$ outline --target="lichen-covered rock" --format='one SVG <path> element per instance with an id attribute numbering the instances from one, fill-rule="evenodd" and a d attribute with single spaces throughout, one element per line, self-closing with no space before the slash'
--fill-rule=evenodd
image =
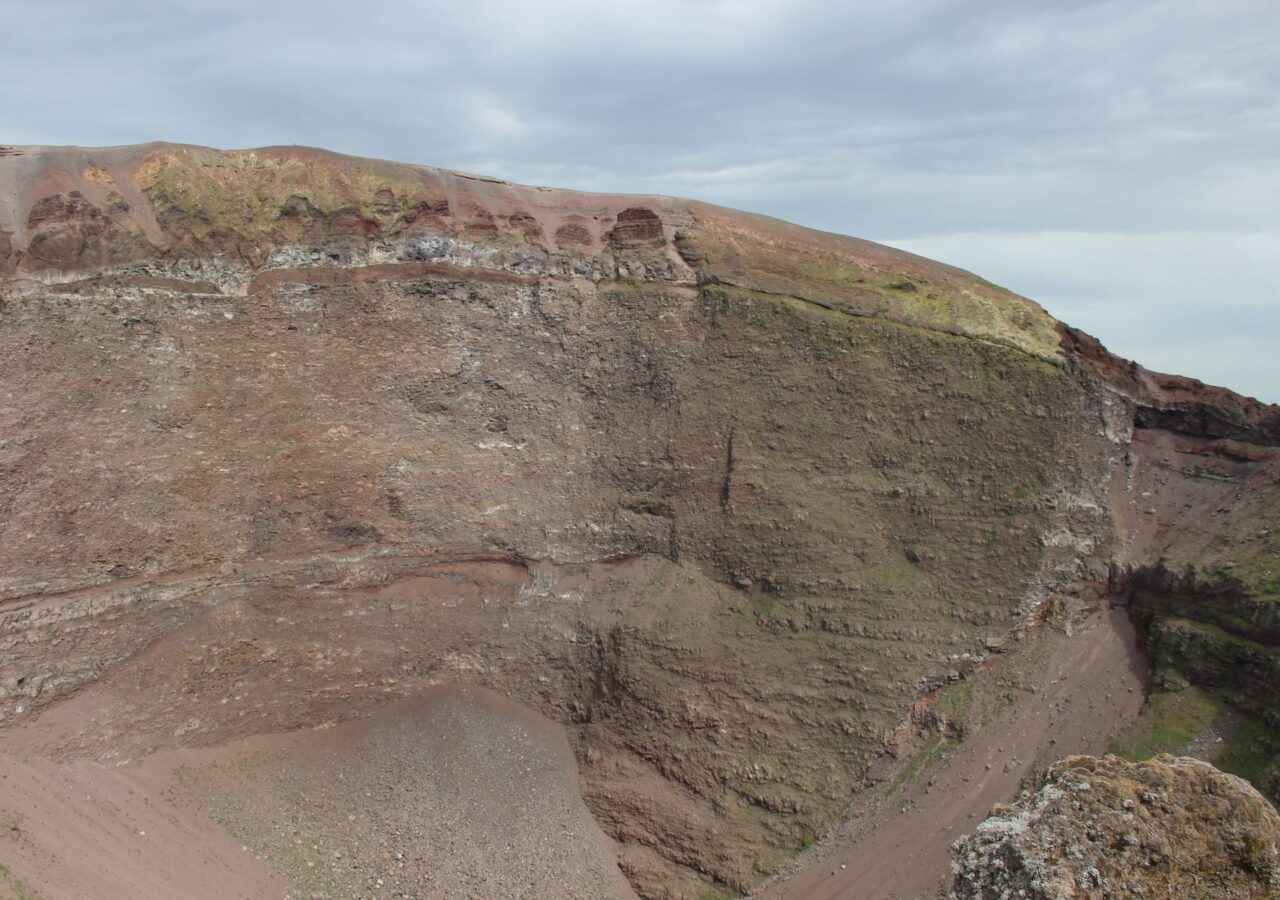
<path id="1" fill-rule="evenodd" d="M 954 898 L 1054 900 L 1078 897 L 1280 898 L 1280 819 L 1272 805 L 1246 782 L 1199 760 L 1166 756 L 1135 764 L 1116 757 L 1069 757 L 1054 765 L 1039 792 L 1013 805 L 998 809 L 970 835 L 953 846 Z"/>

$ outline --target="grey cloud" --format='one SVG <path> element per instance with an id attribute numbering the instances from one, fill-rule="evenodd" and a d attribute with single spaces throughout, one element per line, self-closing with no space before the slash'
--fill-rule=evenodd
<path id="1" fill-rule="evenodd" d="M 1008 234 L 1043 242 L 1033 264 L 984 253 L 982 274 L 1037 298 L 1104 296 L 1103 282 L 1059 291 L 1085 275 L 1063 233 L 1139 235 L 1203 232 L 1217 239 L 1280 231 L 1280 55 L 1280 6 L 1268 0 L 1080 2 L 933 0 L 915 3 L 796 0 L 649 0 L 443 3 L 397 0 L 361 7 L 325 0 L 140 3 L 133 0 L 8 0 L 0 43 L 0 107 L 5 111 L 2 140 L 15 143 L 126 143 L 160 138 L 221 146 L 304 143 L 355 153 L 484 171 L 516 180 L 588 189 L 677 193 L 764 212 L 809 225 L 876 239 L 921 242 L 956 253 L 946 235 L 991 235 L 991 248 L 1008 247 Z M 1168 283 L 1203 283 L 1235 277 L 1218 256 L 1169 252 L 1148 281 L 1135 280 L 1118 303 L 1139 310 L 1196 302 L 1190 293 L 1171 301 Z M 1171 335 L 1163 347 L 1186 347 L 1185 369 L 1244 388 L 1240 366 L 1222 367 L 1223 353 Z M 1110 344 L 1130 344 L 1136 319 L 1100 320 Z M 1248 380 L 1256 393 L 1280 400 L 1260 375 Z M 1255 358 L 1262 373 L 1271 354 Z"/>

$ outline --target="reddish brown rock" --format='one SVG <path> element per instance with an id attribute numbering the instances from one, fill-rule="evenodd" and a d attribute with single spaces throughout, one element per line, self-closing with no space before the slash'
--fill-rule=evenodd
<path id="1" fill-rule="evenodd" d="M 1276 472 L 1267 408 L 1121 365 L 1080 337 L 1071 344 L 1041 307 L 956 269 L 877 245 L 677 198 L 580 194 L 291 147 L 226 152 L 159 144 L 105 150 L 28 148 L 0 160 L 0 233 L 9 235 L 0 344 L 0 730 L 32 754 L 116 760 L 361 717 L 441 682 L 490 687 L 566 725 L 581 765 L 585 801 L 620 847 L 623 869 L 646 896 L 747 888 L 788 864 L 797 846 L 837 818 L 920 693 L 984 654 L 1055 588 L 1122 563 L 1265 552 Z M 1186 504 L 1219 518 L 1213 532 L 1180 527 Z"/>

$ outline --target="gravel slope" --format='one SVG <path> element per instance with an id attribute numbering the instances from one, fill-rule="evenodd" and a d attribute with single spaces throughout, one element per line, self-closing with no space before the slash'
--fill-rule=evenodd
<path id="1" fill-rule="evenodd" d="M 634 897 L 615 862 L 616 850 L 582 804 L 574 759 L 561 726 L 482 688 L 443 686 L 387 707 L 370 718 L 330 727 L 253 738 L 209 749 L 162 752 L 137 765 L 110 767 L 85 762 L 69 765 L 0 756 L 0 774 L 6 781 L 0 804 L 7 840 L 0 839 L 0 859 L 14 885 L 38 885 L 40 897 L 55 898 L 243 898 L 300 897 L 561 898 Z"/>

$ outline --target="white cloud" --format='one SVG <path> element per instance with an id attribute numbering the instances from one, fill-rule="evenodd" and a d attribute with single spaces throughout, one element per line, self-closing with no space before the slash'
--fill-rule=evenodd
<path id="1" fill-rule="evenodd" d="M 512 111 L 493 101 L 482 101 L 473 108 L 473 115 L 476 126 L 494 137 L 507 138 L 521 136 L 527 132 L 528 128 L 525 122 Z"/>

